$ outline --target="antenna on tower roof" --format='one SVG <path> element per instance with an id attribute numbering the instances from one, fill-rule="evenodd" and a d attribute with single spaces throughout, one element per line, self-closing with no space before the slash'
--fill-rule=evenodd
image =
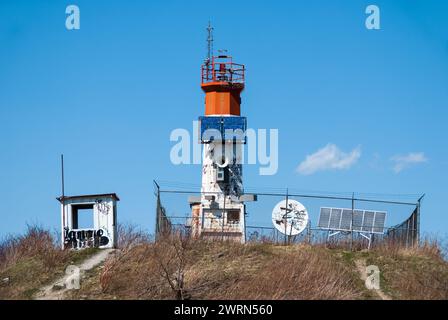
<path id="1" fill-rule="evenodd" d="M 206 61 L 206 64 L 210 63 L 211 59 L 213 55 L 213 32 L 214 28 L 211 25 L 210 19 L 208 25 L 208 26 L 206 29 L 208 34 L 207 39 L 207 45 L 208 53 Z"/>

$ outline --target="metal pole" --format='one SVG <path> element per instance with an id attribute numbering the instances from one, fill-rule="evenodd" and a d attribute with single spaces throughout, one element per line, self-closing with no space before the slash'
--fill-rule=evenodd
<path id="1" fill-rule="evenodd" d="M 210 62 L 213 56 L 213 32 L 214 28 L 211 26 L 211 22 L 209 21 L 207 29 L 208 34 L 207 41 L 207 50 L 208 50 L 207 54 L 207 58 L 209 62 Z M 207 73 L 208 75 L 208 71 L 207 69 Z"/>
<path id="2" fill-rule="evenodd" d="M 64 247 L 65 240 L 64 237 L 65 236 L 64 233 L 66 224 L 65 219 L 66 214 L 65 209 L 65 186 L 64 167 L 64 157 L 62 153 L 61 155 L 61 180 L 62 196 L 61 200 L 63 209 L 62 212 L 62 224 L 63 226 L 61 232 L 62 232 L 61 236 L 62 240 L 62 246 Z"/>
<path id="3" fill-rule="evenodd" d="M 415 227 L 416 229 L 416 235 L 417 245 L 419 245 L 420 241 L 420 221 L 421 207 L 421 203 L 423 199 L 425 196 L 425 194 L 424 194 L 418 199 L 417 204 L 417 211 Z"/>
<path id="4" fill-rule="evenodd" d="M 243 214 L 244 231 L 244 242 L 245 244 L 247 240 L 246 231 L 247 233 L 246 224 L 246 205 L 244 205 Z"/>
<path id="5" fill-rule="evenodd" d="M 410 225 L 410 221 L 408 218 L 407 223 L 406 238 L 406 247 L 409 247 L 409 237 Z"/>
<path id="6" fill-rule="evenodd" d="M 352 193 L 352 203 L 351 220 L 351 237 L 350 246 L 350 250 L 353 251 L 353 227 L 354 211 L 354 193 Z"/>
<path id="7" fill-rule="evenodd" d="M 61 172 L 62 182 L 61 180 L 62 184 L 62 195 L 64 198 L 65 194 L 65 188 L 64 183 L 65 185 L 64 176 L 64 157 L 62 153 L 61 155 Z"/>
<path id="8" fill-rule="evenodd" d="M 309 220 L 308 227 L 308 244 L 311 244 L 311 220 Z"/>
<path id="9" fill-rule="evenodd" d="M 156 212 L 156 230 L 155 234 L 156 240 L 158 239 L 160 230 L 160 218 L 161 220 L 160 213 L 161 209 L 160 196 L 160 188 L 158 184 L 154 179 L 153 182 L 156 188 L 156 195 L 157 199 Z"/>
<path id="10" fill-rule="evenodd" d="M 222 241 L 224 241 L 224 224 L 225 212 L 226 198 L 226 194 L 224 190 L 223 210 L 222 213 Z"/>
<path id="11" fill-rule="evenodd" d="M 284 218 L 285 230 L 284 244 L 286 247 L 288 238 L 287 231 L 287 219 Z M 288 187 L 286 190 L 286 195 L 285 212 L 285 216 L 289 215 L 288 214 Z"/>

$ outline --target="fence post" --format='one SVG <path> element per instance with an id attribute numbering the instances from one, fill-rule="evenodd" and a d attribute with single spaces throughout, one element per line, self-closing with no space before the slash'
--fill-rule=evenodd
<path id="1" fill-rule="evenodd" d="M 351 219 L 351 234 L 350 247 L 350 251 L 353 251 L 353 227 L 354 211 L 354 191 L 352 194 L 352 202 Z"/>
<path id="2" fill-rule="evenodd" d="M 421 207 L 421 203 L 425 195 L 424 193 L 418 200 L 417 205 L 416 224 L 415 222 L 416 234 L 417 245 L 421 244 L 420 243 L 420 219 Z"/>
<path id="3" fill-rule="evenodd" d="M 288 239 L 287 230 L 287 222 L 285 217 L 287 217 L 288 215 L 288 187 L 286 190 L 286 195 L 285 212 L 285 216 L 284 215 L 283 220 L 285 224 L 285 229 L 284 244 L 285 246 L 289 243 L 286 242 L 290 239 Z"/>
<path id="4" fill-rule="evenodd" d="M 155 189 L 155 194 L 157 199 L 156 212 L 156 218 L 155 237 L 156 242 L 157 240 L 159 235 L 160 229 L 160 187 L 156 181 L 154 179 L 153 181 Z"/>
<path id="5" fill-rule="evenodd" d="M 411 219 L 408 219 L 407 222 L 406 234 L 406 238 L 404 239 L 406 239 L 405 244 L 406 242 L 406 248 L 409 247 L 410 230 L 411 226 L 410 225 Z M 412 219 L 412 216 L 411 217 Z"/>
<path id="6" fill-rule="evenodd" d="M 307 231 L 308 235 L 308 244 L 311 244 L 311 220 L 309 220 L 308 225 L 308 231 L 307 229 L 308 233 Z"/>
<path id="7" fill-rule="evenodd" d="M 411 233 L 411 245 L 413 248 L 415 244 L 416 232 L 416 227 L 415 223 L 416 223 L 417 208 L 417 206 L 413 215 L 412 214 Z"/>
<path id="8" fill-rule="evenodd" d="M 223 199 L 224 197 L 223 204 L 223 208 L 221 217 L 222 219 L 222 225 L 221 232 L 222 236 L 221 237 L 221 241 L 224 241 L 224 221 L 225 215 L 224 217 L 226 210 L 226 194 L 224 190 L 223 195 Z"/>

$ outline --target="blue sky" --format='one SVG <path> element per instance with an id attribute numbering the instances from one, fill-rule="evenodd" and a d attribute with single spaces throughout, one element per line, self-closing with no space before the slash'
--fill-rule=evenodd
<path id="1" fill-rule="evenodd" d="M 66 160 L 66 194 L 77 194 L 115 192 L 120 196 L 119 221 L 134 223 L 151 232 L 154 227 L 153 179 L 200 184 L 200 165 L 173 165 L 170 161 L 170 132 L 177 127 L 191 130 L 191 122 L 204 113 L 203 96 L 200 87 L 200 66 L 206 54 L 205 28 L 210 18 L 215 28 L 215 48 L 227 48 L 236 61 L 247 65 L 247 75 L 242 108 L 251 128 L 279 129 L 279 170 L 275 176 L 259 176 L 257 165 L 247 165 L 244 170 L 244 184 L 249 187 L 284 188 L 325 191 L 415 195 L 426 193 L 422 209 L 422 232 L 446 237 L 448 226 L 446 210 L 448 167 L 447 129 L 448 71 L 448 3 L 443 1 L 228 1 L 223 5 L 208 1 L 65 1 L 2 1 L 0 5 L 0 193 L 0 236 L 23 231 L 27 223 L 38 223 L 51 228 L 59 228 L 59 204 L 54 198 L 60 194 L 59 154 L 64 153 Z M 81 30 L 68 31 L 65 27 L 65 7 L 70 4 L 78 5 L 81 12 Z M 381 11 L 381 30 L 365 29 L 365 7 L 370 4 L 378 5 Z M 269 225 L 274 203 L 249 215 L 249 223 Z M 321 154 L 329 155 L 329 160 L 320 165 L 311 164 Z M 405 218 L 406 214 L 402 212 L 391 218 L 391 222 Z M 320 150 L 316 155 L 298 170 L 299 165 Z M 178 198 L 178 204 L 187 199 Z"/>

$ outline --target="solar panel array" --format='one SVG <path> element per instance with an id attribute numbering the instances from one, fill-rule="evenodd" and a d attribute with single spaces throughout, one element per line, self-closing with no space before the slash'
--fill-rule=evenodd
<path id="1" fill-rule="evenodd" d="M 337 231 L 355 231 L 359 232 L 383 234 L 386 216 L 386 212 L 370 210 L 360 210 L 354 209 L 352 218 L 352 209 L 322 207 L 320 210 L 320 214 L 318 224 L 318 228 Z M 353 217 L 353 228 L 351 228 L 352 222 Z"/>

